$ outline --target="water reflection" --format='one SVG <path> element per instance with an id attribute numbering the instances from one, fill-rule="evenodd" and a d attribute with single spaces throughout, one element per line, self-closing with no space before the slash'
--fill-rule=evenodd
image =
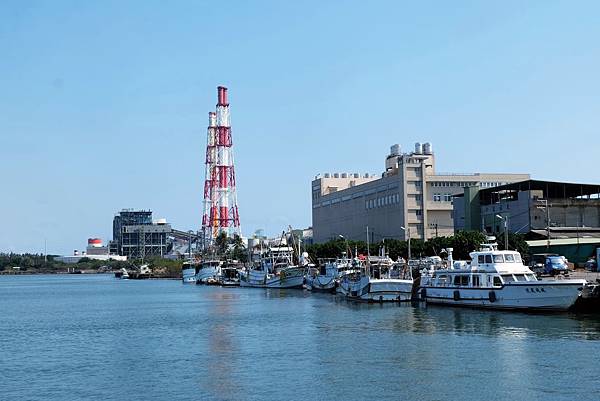
<path id="1" fill-rule="evenodd" d="M 214 306 L 206 309 L 208 326 L 201 328 L 206 331 L 208 349 L 199 351 L 209 357 L 202 363 L 207 365 L 199 367 L 198 372 L 206 372 L 199 375 L 199 390 L 210 388 L 224 399 L 230 399 L 234 397 L 235 387 L 235 367 L 238 363 L 238 349 L 233 337 L 234 325 L 232 321 L 235 317 L 234 309 L 236 305 L 236 301 L 240 299 L 240 295 L 230 291 L 216 290 L 210 289 L 205 296 Z"/>
<path id="2" fill-rule="evenodd" d="M 400 331 L 406 331 L 418 333 L 451 333 L 461 335 L 480 335 L 498 337 L 509 337 L 513 338 L 522 337 L 553 338 L 572 338 L 590 340 L 600 340 L 600 316 L 596 315 L 581 316 L 570 314 L 530 314 L 501 311 L 482 310 L 431 306 L 410 307 L 410 316 L 406 316 L 395 322 L 395 330 Z"/>

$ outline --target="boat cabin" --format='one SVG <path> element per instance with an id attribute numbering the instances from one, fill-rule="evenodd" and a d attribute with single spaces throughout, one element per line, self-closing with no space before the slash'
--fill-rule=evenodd
<path id="1" fill-rule="evenodd" d="M 469 288 L 488 288 L 501 287 L 509 283 L 538 281 L 537 277 L 528 267 L 524 265 L 520 253 L 513 251 L 499 251 L 492 248 L 470 253 L 471 262 L 455 262 L 450 264 L 451 268 L 436 270 L 425 270 L 422 275 L 422 284 L 438 287 Z"/>

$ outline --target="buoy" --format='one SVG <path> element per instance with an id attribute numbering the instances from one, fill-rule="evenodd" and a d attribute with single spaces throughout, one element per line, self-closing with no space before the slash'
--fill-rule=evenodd
<path id="1" fill-rule="evenodd" d="M 497 298 L 496 297 L 495 291 L 489 291 L 488 298 L 489 296 L 489 301 L 492 303 L 496 302 Z"/>
<path id="2" fill-rule="evenodd" d="M 460 292 L 459 290 L 455 290 L 453 296 L 454 300 L 456 301 L 460 300 Z"/>

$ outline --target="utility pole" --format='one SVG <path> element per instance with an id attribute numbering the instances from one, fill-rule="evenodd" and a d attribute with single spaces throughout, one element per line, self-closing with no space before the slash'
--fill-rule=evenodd
<path id="1" fill-rule="evenodd" d="M 546 213 L 546 226 L 547 242 L 546 246 L 547 250 L 549 249 L 550 245 L 550 212 L 549 208 L 552 204 L 549 204 L 547 199 L 544 199 L 539 201 L 544 203 L 544 207 L 539 207 L 539 206 L 536 208 L 540 209 L 544 208 Z"/>

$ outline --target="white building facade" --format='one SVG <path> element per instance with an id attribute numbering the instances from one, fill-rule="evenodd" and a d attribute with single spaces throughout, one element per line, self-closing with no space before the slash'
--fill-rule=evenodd
<path id="1" fill-rule="evenodd" d="M 375 242 L 388 238 L 407 239 L 407 231 L 411 238 L 427 239 L 438 236 L 446 236 L 454 234 L 452 196 L 463 192 L 463 187 L 477 185 L 486 188 L 529 179 L 529 174 L 509 174 L 487 173 L 457 174 L 435 173 L 435 157 L 430 143 L 421 144 L 416 143 L 414 152 L 402 153 L 399 145 L 393 145 L 385 163 L 386 171 L 380 176 L 339 173 L 318 175 L 312 182 L 312 219 L 314 243 L 325 242 L 341 235 L 347 239 L 358 240 L 366 240 L 366 228 L 369 227 L 369 240 Z"/>

